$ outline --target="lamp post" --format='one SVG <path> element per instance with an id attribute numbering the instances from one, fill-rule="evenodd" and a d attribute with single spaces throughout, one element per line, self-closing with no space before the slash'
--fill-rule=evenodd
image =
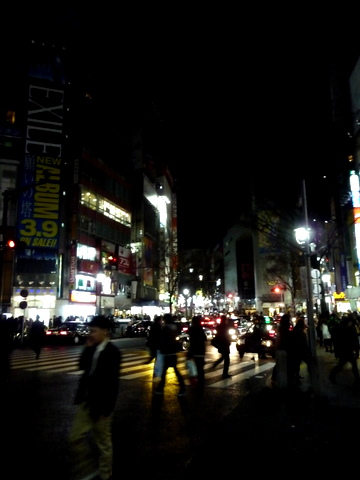
<path id="1" fill-rule="evenodd" d="M 296 241 L 301 245 L 305 245 L 305 258 L 306 280 L 307 313 L 309 333 L 309 344 L 312 357 L 316 357 L 316 334 L 314 322 L 313 311 L 313 299 L 311 269 L 310 251 L 309 242 L 309 229 L 303 227 L 295 229 Z"/>
<path id="2" fill-rule="evenodd" d="M 316 351 L 316 334 L 313 310 L 313 289 L 311 271 L 310 246 L 310 231 L 308 224 L 307 204 L 305 180 L 303 180 L 303 199 L 304 213 L 305 227 L 295 229 L 296 241 L 301 245 L 305 245 L 305 256 L 306 278 L 307 309 L 308 329 L 308 335 L 311 359 L 310 372 L 314 394 L 320 395 L 320 382 L 318 365 Z"/>
<path id="3" fill-rule="evenodd" d="M 187 289 L 187 288 L 183 290 L 183 294 L 185 298 L 185 314 L 186 320 L 188 317 L 188 302 L 189 292 L 190 294 L 189 289 Z"/>

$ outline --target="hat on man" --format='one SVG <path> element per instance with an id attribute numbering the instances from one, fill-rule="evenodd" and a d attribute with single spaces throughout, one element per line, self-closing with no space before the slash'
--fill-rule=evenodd
<path id="1" fill-rule="evenodd" d="M 102 315 L 96 315 L 98 316 L 94 316 L 92 320 L 88 323 L 89 327 L 95 327 L 103 329 L 110 330 L 111 328 L 111 323 L 109 319 Z"/>

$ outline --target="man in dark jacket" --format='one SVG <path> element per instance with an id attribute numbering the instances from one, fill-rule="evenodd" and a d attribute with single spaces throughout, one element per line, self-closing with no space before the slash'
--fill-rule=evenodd
<path id="1" fill-rule="evenodd" d="M 189 335 L 190 341 L 189 350 L 187 355 L 189 359 L 193 359 L 196 365 L 197 373 L 197 391 L 202 391 L 204 386 L 205 380 L 204 370 L 207 338 L 203 328 L 201 324 L 202 316 L 197 315 L 192 318 L 192 323 L 189 329 Z"/>
<path id="2" fill-rule="evenodd" d="M 218 341 L 218 350 L 221 356 L 214 362 L 213 367 L 214 368 L 222 362 L 224 362 L 223 369 L 222 379 L 231 379 L 231 375 L 228 373 L 230 364 L 230 352 L 231 338 L 229 332 L 229 318 L 225 315 L 221 315 L 220 323 L 218 325 L 216 329 L 216 337 Z"/>
<path id="3" fill-rule="evenodd" d="M 88 442 L 88 435 L 90 431 L 99 453 L 98 464 L 100 480 L 109 480 L 112 475 L 113 452 L 112 437 L 112 424 L 113 414 L 117 401 L 121 355 L 119 349 L 109 341 L 109 335 L 111 324 L 107 318 L 99 315 L 94 317 L 89 324 L 90 332 L 86 346 L 81 356 L 79 366 L 83 371 L 75 398 L 77 408 L 69 437 L 69 441 L 72 454 L 71 459 L 74 463 L 74 479 L 81 478 L 90 473 L 89 469 L 93 468 L 89 464 L 94 455 Z"/>
<path id="4" fill-rule="evenodd" d="M 336 376 L 344 367 L 346 363 L 350 363 L 352 373 L 354 377 L 354 386 L 356 390 L 360 390 L 360 374 L 357 365 L 357 355 L 356 353 L 359 347 L 359 341 L 355 325 L 355 317 L 350 313 L 348 314 L 344 314 L 341 321 L 341 325 L 339 329 L 337 349 L 338 360 L 338 364 L 334 366 L 330 372 L 329 380 L 334 384 L 336 384 Z"/>
<path id="5" fill-rule="evenodd" d="M 40 319 L 40 315 L 36 315 L 36 320 L 32 323 L 29 334 L 29 341 L 30 345 L 34 351 L 37 359 L 39 358 L 46 334 L 44 323 Z"/>
<path id="6" fill-rule="evenodd" d="M 172 367 L 178 380 L 180 389 L 178 395 L 179 396 L 185 395 L 186 389 L 185 382 L 177 366 L 177 353 L 179 350 L 179 346 L 176 339 L 178 332 L 173 317 L 170 313 L 166 313 L 163 318 L 165 324 L 161 330 L 160 341 L 159 343 L 161 352 L 164 356 L 164 366 L 160 381 L 154 393 L 162 395 L 164 390 L 167 372 L 168 368 Z"/>

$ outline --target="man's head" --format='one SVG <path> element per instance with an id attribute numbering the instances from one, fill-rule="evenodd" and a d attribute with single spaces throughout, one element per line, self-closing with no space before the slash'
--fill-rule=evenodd
<path id="1" fill-rule="evenodd" d="M 109 336 L 109 332 L 111 328 L 110 320 L 105 317 L 106 316 L 98 315 L 93 317 L 93 319 L 89 322 L 89 326 L 90 332 L 89 338 L 92 343 L 97 345 L 101 343 Z"/>

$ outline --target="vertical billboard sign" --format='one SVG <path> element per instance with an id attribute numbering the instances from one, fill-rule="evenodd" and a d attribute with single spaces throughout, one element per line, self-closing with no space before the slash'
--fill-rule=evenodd
<path id="1" fill-rule="evenodd" d="M 177 213 L 177 197 L 174 193 L 172 196 L 172 215 L 171 220 L 172 224 L 171 239 L 171 245 L 172 247 L 171 252 L 172 256 L 171 261 L 171 267 L 173 271 L 177 274 L 178 268 L 178 236 Z"/>
<path id="2" fill-rule="evenodd" d="M 51 49 L 41 46 L 34 49 L 28 76 L 28 103 L 25 136 L 25 149 L 21 183 L 21 195 L 19 199 L 19 206 L 17 230 L 17 237 L 30 248 L 35 247 L 57 249 L 59 240 L 61 175 L 62 167 L 64 95 L 65 82 L 61 58 Z"/>
<path id="3" fill-rule="evenodd" d="M 354 217 L 354 224 L 356 248 L 357 256 L 358 268 L 360 268 L 360 186 L 359 177 L 353 169 L 350 173 L 350 185 L 352 200 L 353 209 Z"/>
<path id="4" fill-rule="evenodd" d="M 119 247 L 118 250 L 118 270 L 120 273 L 127 274 L 134 274 L 134 270 L 132 264 L 132 254 L 130 249 L 129 248 Z"/>

